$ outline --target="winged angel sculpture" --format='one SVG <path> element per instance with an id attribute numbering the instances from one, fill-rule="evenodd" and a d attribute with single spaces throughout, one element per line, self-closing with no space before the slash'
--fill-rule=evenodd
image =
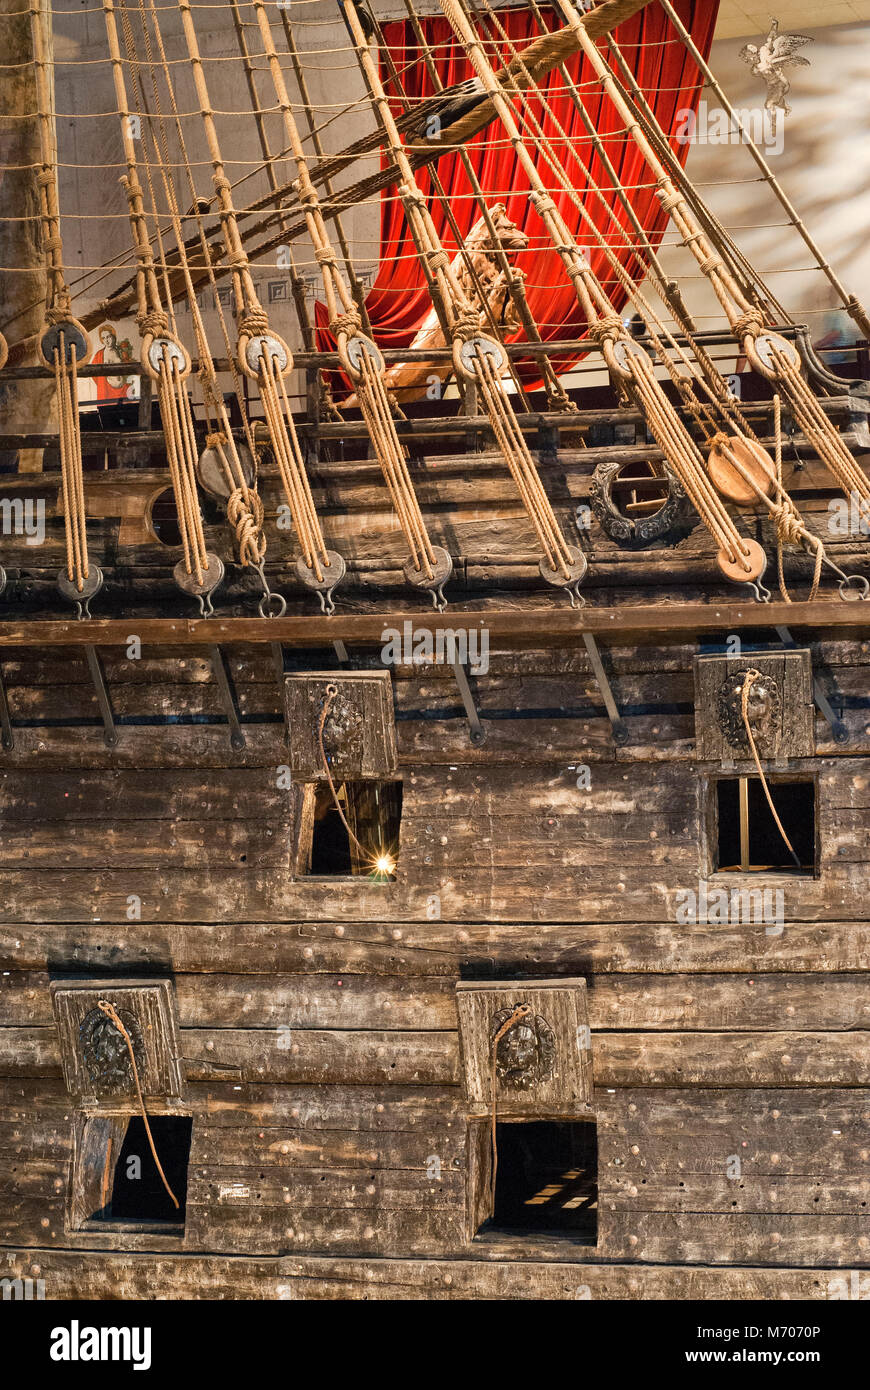
<path id="1" fill-rule="evenodd" d="M 806 58 L 798 56 L 799 50 L 814 41 L 811 37 L 797 34 L 779 34 L 779 20 L 774 19 L 765 44 L 759 48 L 756 44 L 747 44 L 740 50 L 740 56 L 751 68 L 754 74 L 764 78 L 768 87 L 768 96 L 765 105 L 775 124 L 780 109 L 785 116 L 790 114 L 792 109 L 786 101 L 791 88 L 791 83 L 786 75 L 786 70 L 797 67 L 810 67 L 810 62 Z"/>

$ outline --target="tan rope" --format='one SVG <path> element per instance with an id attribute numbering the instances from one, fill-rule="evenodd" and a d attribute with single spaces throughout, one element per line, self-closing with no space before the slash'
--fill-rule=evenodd
<path id="1" fill-rule="evenodd" d="M 78 409 L 78 385 L 75 342 L 69 343 L 70 361 L 67 365 L 64 333 L 59 331 L 59 345 L 54 351 L 55 389 L 59 415 L 59 445 L 65 530 L 67 576 L 81 594 L 90 573 L 87 542 L 82 453 Z"/>
<path id="2" fill-rule="evenodd" d="M 597 342 L 610 366 L 615 345 L 629 339 L 621 320 L 559 213 L 522 138 L 507 97 L 460 0 L 441 0 L 441 7 L 493 101 L 509 139 L 533 189 L 533 201 L 569 274 L 589 323 L 590 334 Z M 749 575 L 748 550 L 724 505 L 705 475 L 703 456 L 657 380 L 651 361 L 632 352 L 626 357 L 630 385 L 659 446 L 674 469 L 702 519 L 732 563 L 740 563 Z"/>
<path id="3" fill-rule="evenodd" d="M 751 355 L 755 340 L 764 326 L 764 316 L 755 304 L 751 303 L 708 239 L 683 193 L 677 190 L 667 170 L 648 139 L 638 114 L 632 111 L 601 54 L 568 0 L 557 1 L 627 131 L 638 147 L 657 180 L 659 199 L 713 288 L 728 319 L 734 337 Z M 774 370 L 765 372 L 786 394 L 801 428 L 848 496 L 855 494 L 870 517 L 870 482 L 857 464 L 792 360 L 774 348 L 772 355 Z"/>
<path id="4" fill-rule="evenodd" d="M 256 293 L 233 202 L 231 183 L 227 177 L 189 0 L 177 0 L 212 166 L 212 181 L 218 197 L 221 233 L 232 274 L 239 326 L 238 354 L 243 370 L 257 380 L 272 448 L 304 560 L 319 584 L 330 561 L 317 514 L 283 378 L 293 365 L 289 349 L 282 343 L 288 362 L 282 369 L 268 343 L 258 356 L 256 371 L 245 359 L 250 338 L 270 335 L 269 318 Z"/>
<path id="5" fill-rule="evenodd" d="M 58 436 L 61 470 L 67 577 L 81 595 L 90 572 L 88 555 L 81 438 L 79 415 L 76 341 L 64 332 L 64 328 L 83 335 L 86 361 L 90 353 L 87 336 L 73 317 L 71 299 L 65 272 L 60 222 L 56 140 L 47 54 L 48 41 L 44 0 L 32 0 L 30 11 L 40 145 L 41 166 L 38 178 L 42 228 L 42 246 L 48 274 L 48 286 L 45 333 L 56 328 L 57 338 L 52 354 L 58 417 Z"/>
<path id="6" fill-rule="evenodd" d="M 497 1053 L 499 1044 L 504 1036 L 518 1023 L 531 1014 L 531 1007 L 527 1004 L 521 1004 L 516 1007 L 494 1037 L 491 1056 L 491 1137 L 492 1163 L 490 1193 L 490 1213 L 494 1213 L 498 1160 L 497 1133 Z"/>
<path id="7" fill-rule="evenodd" d="M 256 488 L 256 450 L 240 379 L 233 357 L 229 335 L 219 297 L 215 292 L 215 302 L 232 374 L 236 398 L 255 471 L 253 482 L 249 485 L 241 461 L 222 394 L 218 389 L 217 374 L 205 331 L 190 268 L 175 188 L 170 168 L 171 162 L 144 0 L 138 0 L 147 66 L 150 70 L 162 159 L 158 150 L 158 162 L 192 317 L 199 359 L 199 376 L 207 418 L 216 417 L 218 428 L 210 431 L 209 442 L 217 452 L 229 489 L 228 518 L 235 531 L 240 562 L 244 566 L 259 566 L 266 553 L 266 539 L 263 529 L 264 510 Z M 204 226 L 165 49 L 155 0 L 147 0 L 191 198 L 192 213 L 196 218 L 203 258 L 212 286 L 217 291 L 213 266 L 204 235 Z M 139 62 L 126 14 L 125 0 L 120 0 L 129 59 L 134 75 L 138 73 Z M 147 162 L 147 144 L 143 146 Z"/>
<path id="8" fill-rule="evenodd" d="M 185 572 L 202 585 L 208 561 L 195 475 L 197 455 L 194 420 L 185 384 L 190 360 L 176 338 L 177 351 L 185 357 L 183 370 L 169 343 L 164 343 L 156 368 L 147 358 L 154 341 L 168 336 L 169 316 L 163 306 L 152 247 L 149 238 L 142 185 L 139 178 L 138 161 L 132 137 L 129 105 L 114 0 L 104 0 L 103 7 L 128 175 L 122 181 L 126 193 L 137 261 L 137 324 L 143 339 L 143 362 L 157 384 L 158 401 L 167 449 L 167 458 L 181 537 Z M 118 0 L 127 52 L 135 73 L 135 47 L 124 0 Z M 145 160 L 155 219 L 157 215 L 153 184 L 146 152 Z"/>
<path id="9" fill-rule="evenodd" d="M 418 185 L 391 110 L 376 64 L 373 60 L 355 6 L 347 5 L 344 10 L 346 22 L 357 47 L 358 57 L 401 179 L 398 191 L 430 285 L 433 302 L 445 319 L 448 336 L 453 340 L 455 366 L 460 347 L 480 334 L 480 313 L 467 299 L 437 232 L 425 198 Z M 567 582 L 570 577 L 573 557 L 553 512 L 498 370 L 477 344 L 466 374 L 479 387 L 493 432 L 506 461 L 543 550 L 547 564 Z"/>
<path id="10" fill-rule="evenodd" d="M 426 579 L 433 580 L 435 573 L 435 555 L 407 465 L 405 453 L 399 440 L 386 389 L 383 361 L 379 353 L 374 361 L 364 346 L 371 339 L 363 339 L 361 315 L 338 270 L 335 253 L 328 235 L 318 196 L 311 180 L 303 145 L 293 114 L 290 100 L 263 0 L 252 0 L 271 77 L 284 122 L 285 137 L 297 167 L 297 184 L 317 262 L 320 267 L 331 328 L 335 335 L 347 369 L 352 370 L 347 355 L 348 338 L 361 339 L 360 362 L 357 396 L 369 435 L 409 548 L 414 569 Z"/>
<path id="11" fill-rule="evenodd" d="M 180 1205 L 172 1190 L 159 1159 L 155 1146 L 139 1078 L 138 1070 L 131 1038 L 129 1033 L 112 1004 L 105 1000 L 100 1000 L 97 1007 L 108 1017 L 121 1034 L 126 1044 L 131 1064 L 134 1082 L 143 1121 L 152 1155 L 163 1185 L 176 1209 L 180 1209 Z"/>
<path id="12" fill-rule="evenodd" d="M 759 756 L 749 717 L 748 708 L 751 691 L 754 684 L 763 679 L 762 673 L 753 668 L 746 673 L 742 693 L 741 707 L 744 726 L 756 766 L 768 804 L 781 836 L 797 867 L 801 867 L 800 861 L 787 835 L 774 805 L 765 774 Z"/>
<path id="13" fill-rule="evenodd" d="M 814 446 L 822 459 L 847 495 L 856 499 L 865 521 L 870 521 L 870 481 L 845 444 L 793 361 L 778 349 L 772 353 L 776 368 L 776 374 L 789 398 L 797 421 L 806 437 Z"/>

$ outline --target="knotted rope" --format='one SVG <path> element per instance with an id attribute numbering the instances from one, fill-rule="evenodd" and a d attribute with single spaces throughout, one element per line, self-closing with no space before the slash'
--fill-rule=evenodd
<path id="1" fill-rule="evenodd" d="M 110 1019 L 125 1041 L 129 1055 L 137 1097 L 152 1156 L 164 1187 L 176 1209 L 180 1209 L 180 1205 L 167 1179 L 157 1153 L 153 1138 L 146 1107 L 140 1083 L 137 1064 L 130 1034 L 112 1004 L 105 1000 L 99 1000 L 98 1005 L 99 1010 Z"/>

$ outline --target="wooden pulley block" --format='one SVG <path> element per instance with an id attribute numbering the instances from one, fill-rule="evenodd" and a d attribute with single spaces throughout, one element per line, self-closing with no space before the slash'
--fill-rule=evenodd
<path id="1" fill-rule="evenodd" d="M 433 546 L 434 563 L 432 576 L 428 574 L 425 567 L 416 568 L 413 560 L 410 556 L 403 566 L 403 573 L 406 581 L 415 587 L 431 590 L 433 594 L 438 592 L 451 576 L 453 568 L 451 556 L 443 547 Z"/>
<path id="2" fill-rule="evenodd" d="M 65 600 L 80 606 L 87 613 L 87 605 L 103 588 L 104 576 L 100 567 L 90 562 L 88 576 L 83 579 L 83 586 L 80 591 L 75 580 L 70 578 L 65 568 L 59 571 L 57 581 L 58 591 Z"/>
<path id="3" fill-rule="evenodd" d="M 732 582 L 739 583 L 755 583 L 764 577 L 767 567 L 767 557 L 761 545 L 753 539 L 741 538 L 743 553 L 738 558 L 736 562 L 731 559 L 729 552 L 722 548 L 717 555 L 717 563 L 724 576 Z"/>
<path id="4" fill-rule="evenodd" d="M 226 503 L 237 483 L 228 484 L 226 473 L 217 448 L 210 445 L 203 450 L 198 459 L 196 467 L 197 478 L 200 484 L 209 495 Z M 246 445 L 237 442 L 236 451 L 246 485 L 253 486 L 255 475 L 254 461 L 250 451 Z M 227 445 L 223 452 L 228 453 Z"/>
<path id="5" fill-rule="evenodd" d="M 769 453 L 758 442 L 741 435 L 714 445 L 708 456 L 707 469 L 711 482 L 722 497 L 738 506 L 756 506 L 760 500 L 759 495 L 743 475 L 743 471 L 753 479 L 764 496 L 771 496 L 775 486 L 775 464 Z"/>
<path id="6" fill-rule="evenodd" d="M 91 353 L 91 345 L 89 337 L 83 325 L 77 319 L 71 318 L 49 325 L 41 335 L 38 345 L 38 353 L 43 364 L 52 371 L 55 367 L 54 355 L 56 351 L 66 366 L 71 365 L 73 348 L 75 349 L 76 367 L 84 366 L 89 360 Z"/>
<path id="7" fill-rule="evenodd" d="M 268 358 L 278 376 L 285 376 L 293 369 L 293 358 L 290 348 L 282 338 L 271 331 L 250 336 L 244 335 L 240 336 L 238 344 L 238 361 L 243 372 L 251 379 L 258 380 L 263 367 L 264 359 Z"/>
<path id="8" fill-rule="evenodd" d="M 188 573 L 183 559 L 176 564 L 173 571 L 173 576 L 178 587 L 185 593 L 194 597 L 202 598 L 214 591 L 224 578 L 225 568 L 222 560 L 215 554 L 206 551 L 207 563 L 202 572 L 202 582 L 198 580 L 195 572 Z"/>
<path id="9" fill-rule="evenodd" d="M 153 381 L 160 381 L 161 365 L 165 362 L 171 373 L 177 368 L 179 377 L 183 380 L 190 374 L 192 364 L 189 354 L 180 341 L 172 334 L 167 333 L 154 336 L 148 336 L 142 342 L 142 365 Z"/>
<path id="10" fill-rule="evenodd" d="M 613 342 L 605 340 L 602 350 L 608 369 L 622 380 L 628 382 L 633 380 L 634 374 L 630 360 L 635 359 L 648 365 L 650 361 L 649 355 L 640 343 L 626 335 Z"/>
<path id="11" fill-rule="evenodd" d="M 477 334 L 465 340 L 454 342 L 452 356 L 457 374 L 470 381 L 476 380 L 478 357 L 485 357 L 490 359 L 496 374 L 501 375 L 507 366 L 507 356 L 502 345 L 490 336 L 483 334 Z"/>
<path id="12" fill-rule="evenodd" d="M 778 354 L 785 358 L 792 369 L 801 370 L 802 360 L 798 349 L 780 334 L 764 331 L 754 336 L 747 336 L 744 340 L 744 348 L 749 365 L 757 372 L 769 380 L 780 380 L 781 373 L 773 354 Z"/>
<path id="13" fill-rule="evenodd" d="M 582 582 L 588 572 L 588 562 L 582 551 L 572 546 L 567 546 L 568 557 L 568 573 L 566 574 L 560 566 L 551 567 L 545 558 L 540 561 L 539 568 L 542 577 L 546 582 L 554 587 L 571 588 Z"/>
<path id="14" fill-rule="evenodd" d="M 367 358 L 373 363 L 376 373 L 383 375 L 386 369 L 385 359 L 373 340 L 362 334 L 356 334 L 349 338 L 340 337 L 338 346 L 339 356 L 343 366 L 353 381 L 359 383 L 362 378 L 362 359 Z"/>
<path id="15" fill-rule="evenodd" d="M 304 585 L 318 594 L 323 611 L 329 615 L 335 610 L 332 595 L 333 591 L 346 575 L 346 565 L 341 555 L 331 550 L 326 550 L 326 559 L 320 558 L 320 576 L 313 567 L 306 564 L 302 556 L 297 559 L 295 567 L 297 576 Z"/>

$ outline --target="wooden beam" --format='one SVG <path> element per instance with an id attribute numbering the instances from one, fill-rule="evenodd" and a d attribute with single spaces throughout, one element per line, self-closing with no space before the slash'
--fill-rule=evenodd
<path id="1" fill-rule="evenodd" d="M 386 627 L 402 629 L 405 621 L 432 632 L 474 628 L 488 631 L 490 644 L 534 649 L 554 645 L 583 645 L 584 633 L 605 639 L 610 633 L 632 643 L 691 642 L 701 634 L 774 629 L 782 623 L 794 629 L 819 629 L 829 636 L 869 635 L 870 609 L 859 602 L 823 599 L 801 604 L 733 602 L 586 608 L 574 611 L 567 605 L 517 609 L 464 610 L 456 608 L 440 614 L 419 607 L 412 610 L 385 610 L 376 614 L 339 613 L 329 618 L 315 613 L 278 618 L 144 619 L 41 620 L 0 622 L 0 647 L 125 646 L 134 632 L 145 646 L 193 646 L 277 642 L 299 648 L 327 647 L 337 640 L 357 646 L 381 647 Z"/>
<path id="2" fill-rule="evenodd" d="M 540 85 L 540 79 L 580 49 L 580 43 L 573 29 L 566 27 L 550 34 L 544 34 L 530 44 L 514 59 L 497 73 L 500 82 L 511 90 L 515 87 L 524 90 L 534 83 Z M 594 39 L 602 37 L 646 7 L 652 0 L 606 0 L 586 17 L 584 25 L 588 34 Z M 474 108 L 458 121 L 443 131 L 438 143 L 452 145 L 464 143 L 497 117 L 492 100 L 487 100 Z"/>

